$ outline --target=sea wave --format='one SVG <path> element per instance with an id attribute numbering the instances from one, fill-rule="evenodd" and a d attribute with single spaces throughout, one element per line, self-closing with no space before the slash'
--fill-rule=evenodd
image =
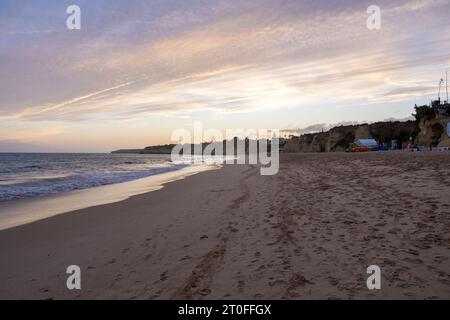
<path id="1" fill-rule="evenodd" d="M 150 176 L 182 169 L 188 166 L 187 164 L 169 164 L 151 167 L 142 170 L 99 172 L 82 172 L 65 176 L 55 177 L 43 177 L 30 179 L 26 181 L 13 181 L 9 184 L 0 184 L 0 202 L 17 199 L 49 195 L 76 190 L 85 189 L 98 186 L 124 182 L 130 181 Z"/>

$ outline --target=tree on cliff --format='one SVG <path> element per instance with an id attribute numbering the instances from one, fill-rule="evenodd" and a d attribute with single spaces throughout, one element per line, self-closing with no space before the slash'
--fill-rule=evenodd
<path id="1" fill-rule="evenodd" d="M 433 119 L 436 115 L 436 113 L 434 109 L 433 108 L 426 105 L 420 106 L 415 105 L 414 110 L 415 108 L 415 114 L 412 114 L 415 118 L 418 123 L 421 119 L 425 119 L 428 120 Z"/>

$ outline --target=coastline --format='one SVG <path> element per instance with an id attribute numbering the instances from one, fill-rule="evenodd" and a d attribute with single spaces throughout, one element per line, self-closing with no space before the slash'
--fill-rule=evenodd
<path id="1" fill-rule="evenodd" d="M 132 196 L 161 189 L 166 184 L 205 171 L 215 169 L 214 165 L 197 165 L 195 166 L 189 166 L 175 171 L 171 171 L 125 182 L 117 183 L 60 193 L 52 195 L 23 199 L 13 200 L 0 203 L 0 231 L 25 224 L 30 223 L 61 214 L 90 207 L 122 201 Z"/>
<path id="2" fill-rule="evenodd" d="M 166 184 L 162 189 L 133 196 L 123 201 L 77 210 L 6 230 L 0 231 L 0 298 L 9 299 L 309 299 L 448 299 L 450 295 L 448 216 L 450 201 L 448 197 L 450 170 L 447 165 L 450 155 L 446 153 L 387 153 L 355 154 L 336 153 L 332 154 L 285 154 L 281 156 L 279 175 L 262 177 L 256 165 L 229 165 Z M 366 286 L 366 267 L 374 263 L 382 268 L 382 290 L 368 290 Z M 66 267 L 74 264 L 80 266 L 82 274 L 81 290 L 67 290 L 66 285 Z"/>

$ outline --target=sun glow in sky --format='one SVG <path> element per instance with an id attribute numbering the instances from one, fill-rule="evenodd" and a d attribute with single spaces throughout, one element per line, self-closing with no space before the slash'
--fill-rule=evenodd
<path id="1" fill-rule="evenodd" d="M 172 130 L 182 127 L 190 128 L 199 119 L 207 128 L 272 128 L 295 131 L 304 128 L 319 128 L 343 122 L 359 122 L 409 118 L 415 104 L 425 104 L 437 96 L 438 82 L 450 65 L 450 0 L 339 1 L 319 0 L 312 1 L 284 0 L 233 1 L 225 0 L 170 0 L 126 1 L 86 0 L 73 1 L 29 0 L 20 1 L 4 0 L 0 2 L 0 151 L 104 152 L 120 148 L 140 148 L 151 144 L 169 143 Z M 76 3 L 81 9 L 81 30 L 67 30 L 66 25 L 66 7 Z M 380 30 L 370 30 L 366 28 L 367 7 L 374 3 L 381 8 L 382 25 Z"/>

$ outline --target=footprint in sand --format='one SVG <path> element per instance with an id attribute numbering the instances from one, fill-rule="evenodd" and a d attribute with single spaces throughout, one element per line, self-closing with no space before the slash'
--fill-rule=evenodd
<path id="1" fill-rule="evenodd" d="M 112 259 L 108 262 L 105 264 L 104 263 L 105 267 L 107 265 L 114 264 L 116 261 L 116 259 L 112 258 L 114 259 Z"/>
<path id="2" fill-rule="evenodd" d="M 167 280 L 168 276 L 168 271 L 164 271 L 160 276 L 160 280 L 163 281 Z"/>

